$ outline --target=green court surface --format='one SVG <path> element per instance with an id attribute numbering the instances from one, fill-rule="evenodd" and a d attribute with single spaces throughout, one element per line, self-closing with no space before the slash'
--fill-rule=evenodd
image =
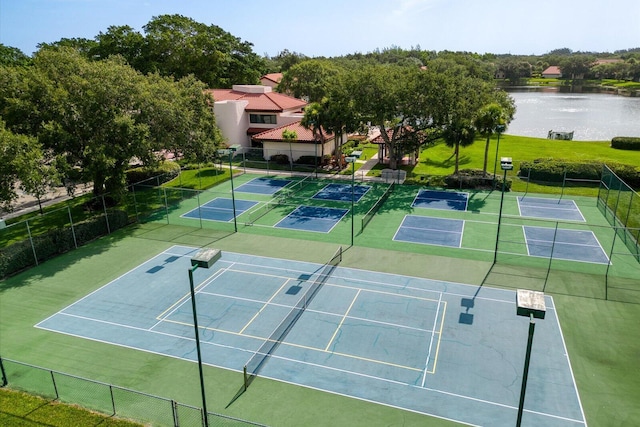
<path id="1" fill-rule="evenodd" d="M 193 361 L 37 328 L 33 326 L 176 245 L 216 247 L 228 252 L 320 265 L 332 257 L 338 244 L 346 248 L 339 269 L 376 272 L 400 276 L 471 285 L 468 290 L 499 288 L 511 295 L 518 287 L 542 291 L 552 297 L 553 317 L 539 321 L 536 334 L 556 322 L 561 329 L 587 425 L 635 425 L 640 416 L 640 376 L 635 368 L 640 348 L 636 330 L 640 320 L 640 266 L 628 249 L 621 245 L 591 198 L 569 196 L 585 218 L 585 222 L 520 217 L 517 194 L 505 194 L 497 260 L 493 263 L 500 204 L 500 192 L 470 192 L 466 211 L 416 208 L 410 206 L 421 187 L 397 186 L 363 230 L 360 221 L 389 187 L 378 183 L 354 206 L 354 246 L 350 247 L 352 217 L 348 213 L 330 233 L 310 233 L 279 229 L 272 226 L 301 204 L 351 209 L 350 202 L 308 199 L 328 182 L 312 181 L 261 215 L 252 210 L 241 213 L 234 229 L 233 222 L 203 221 L 179 216 L 217 197 L 231 197 L 230 182 L 204 192 L 151 188 L 137 189 L 139 223 L 0 282 L 0 356 L 149 393 L 200 407 L 197 363 Z M 460 291 L 448 301 L 437 365 L 425 381 L 425 386 L 456 360 L 472 359 L 453 384 L 481 400 L 504 404 L 509 420 L 496 423 L 391 403 L 307 383 L 309 378 L 293 381 L 267 369 L 287 371 L 292 365 L 268 364 L 243 395 L 230 404 L 243 380 L 240 371 L 204 366 L 209 411 L 276 426 L 316 425 L 320 426 L 433 425 L 516 425 L 514 408 L 519 390 L 518 376 L 526 343 L 526 319 L 518 319 L 510 307 L 503 313 L 495 301 L 484 310 L 480 302 L 501 298 L 475 299 L 473 307 L 463 306 L 462 299 L 471 300 L 475 292 Z M 523 226 L 591 231 L 611 260 L 610 265 L 530 256 Z M 460 248 L 392 240 L 406 214 L 465 221 Z M 491 328 L 504 322 L 521 322 L 504 340 L 515 352 L 506 364 L 500 351 L 473 361 L 476 352 L 463 350 L 465 340 L 489 340 L 503 333 Z M 493 390 L 487 383 L 504 381 L 509 376 L 491 371 L 507 367 L 512 370 L 512 394 L 504 400 L 482 397 Z M 236 193 L 237 198 L 255 201 L 263 207 L 279 196 Z M 534 340 L 533 347 L 548 345 L 563 353 L 559 342 L 549 343 L 541 332 Z M 546 425 L 536 418 L 526 411 L 522 425 Z M 434 407 L 455 413 L 459 405 L 439 401 Z M 525 405 L 545 398 L 531 390 Z M 234 179 L 237 186 L 255 177 L 247 173 Z M 464 327 L 489 329 L 484 337 Z M 460 351 L 445 350 L 447 344 L 460 345 Z M 561 368 L 556 362 L 543 377 Z M 579 421 L 579 417 L 564 414 L 559 417 Z M 461 414 L 473 412 L 463 408 Z"/>

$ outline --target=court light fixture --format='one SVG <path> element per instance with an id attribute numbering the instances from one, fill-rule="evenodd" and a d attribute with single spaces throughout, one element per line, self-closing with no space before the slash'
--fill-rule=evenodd
<path id="1" fill-rule="evenodd" d="M 191 267 L 188 271 L 189 275 L 190 289 L 194 327 L 199 374 L 201 393 L 204 426 L 208 427 L 208 414 L 206 404 L 206 397 L 203 372 L 202 362 L 197 315 L 194 283 L 193 274 L 196 269 L 201 268 L 211 268 L 221 257 L 222 253 L 219 249 L 203 248 L 191 258 Z"/>
<path id="2" fill-rule="evenodd" d="M 497 126 L 496 125 L 497 139 L 495 157 L 494 163 L 493 180 L 493 190 L 497 189 L 496 188 L 496 174 L 498 155 L 499 153 L 500 135 L 505 131 L 506 127 L 504 124 L 501 124 Z"/>
<path id="3" fill-rule="evenodd" d="M 496 241 L 494 253 L 494 264 L 496 263 L 497 259 L 498 246 L 502 215 L 503 208 L 504 196 L 506 185 L 506 179 L 507 171 L 513 169 L 513 162 L 511 157 L 501 157 L 500 165 L 502 170 L 504 171 L 501 196 L 497 229 L 496 237 Z"/>
<path id="4" fill-rule="evenodd" d="M 532 345 L 535 328 L 535 319 L 544 319 L 546 311 L 546 307 L 543 292 L 528 290 L 524 290 L 518 289 L 516 295 L 517 315 L 530 318 L 528 336 L 521 388 L 516 427 L 520 427 L 522 419 L 528 373 L 530 362 Z"/>
<path id="5" fill-rule="evenodd" d="M 232 160 L 234 153 L 242 146 L 236 144 L 227 149 L 218 149 L 217 151 L 218 155 L 223 156 L 227 155 L 228 156 L 230 176 L 231 189 L 232 203 L 233 212 L 234 230 L 236 232 L 238 231 L 237 226 L 236 210 L 235 199 L 234 184 L 233 177 Z"/>

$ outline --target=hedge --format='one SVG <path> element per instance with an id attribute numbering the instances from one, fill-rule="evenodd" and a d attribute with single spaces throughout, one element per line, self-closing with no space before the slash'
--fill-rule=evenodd
<path id="1" fill-rule="evenodd" d="M 603 162 L 594 161 L 580 162 L 549 158 L 541 158 L 530 161 L 524 161 L 520 163 L 520 167 L 518 175 L 522 177 L 529 177 L 532 181 L 551 182 L 562 182 L 566 171 L 566 177 L 572 179 L 600 180 L 603 167 Z M 640 188 L 640 169 L 630 165 L 614 163 L 607 163 L 607 166 L 613 170 L 618 176 L 633 188 Z"/>
<path id="2" fill-rule="evenodd" d="M 640 151 L 640 137 L 614 137 L 611 142 L 611 147 L 616 149 L 627 150 Z"/>
<path id="3" fill-rule="evenodd" d="M 39 263 L 75 248 L 73 236 L 75 230 L 76 245 L 80 246 L 107 234 L 123 227 L 128 224 L 128 217 L 126 211 L 116 210 L 108 213 L 109 231 L 103 215 L 74 224 L 73 232 L 70 227 L 52 229 L 45 233 L 33 237 L 33 248 L 30 240 L 21 241 L 0 249 L 0 278 L 3 278 L 35 265 L 34 249 Z"/>
<path id="4" fill-rule="evenodd" d="M 174 162 L 164 162 L 155 168 L 139 167 L 127 170 L 126 173 L 127 181 L 128 185 L 139 183 L 158 177 L 159 181 L 154 181 L 154 185 L 158 185 L 170 181 L 179 175 L 180 171 L 180 166 Z"/>
<path id="5" fill-rule="evenodd" d="M 448 188 L 459 189 L 493 189 L 493 174 L 487 174 L 486 176 L 482 170 L 470 169 L 463 169 L 457 174 L 448 175 L 444 180 L 445 184 Z M 503 180 L 503 176 L 496 176 L 496 188 L 502 189 Z M 506 191 L 510 191 L 512 182 L 507 179 L 504 185 Z"/>

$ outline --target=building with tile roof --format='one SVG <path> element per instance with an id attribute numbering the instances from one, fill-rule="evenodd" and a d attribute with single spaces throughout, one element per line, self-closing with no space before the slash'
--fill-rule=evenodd
<path id="1" fill-rule="evenodd" d="M 216 118 L 216 122 L 228 144 L 233 145 L 237 144 L 243 147 L 251 147 L 251 136 L 261 132 L 301 120 L 303 116 L 303 108 L 308 104 L 304 101 L 284 94 L 273 92 L 271 87 L 258 85 L 235 85 L 230 89 L 213 89 L 205 91 L 213 96 L 214 102 L 213 108 Z"/>
<path id="2" fill-rule="evenodd" d="M 322 132 L 324 139 L 321 143 L 314 137 L 312 130 L 304 128 L 299 121 L 262 132 L 253 136 L 252 138 L 254 146 L 263 147 L 265 159 L 270 159 L 275 155 L 286 155 L 288 159 L 292 160 L 296 162 L 303 156 L 318 157 L 322 159 L 334 152 L 335 148 L 335 135 L 326 131 Z M 282 134 L 286 131 L 293 131 L 296 135 L 296 139 L 292 141 L 285 139 Z"/>
<path id="3" fill-rule="evenodd" d="M 268 73 L 270 74 L 266 74 L 260 78 L 260 81 L 261 85 L 268 86 L 272 88 L 273 89 L 275 89 L 282 79 L 284 74 L 280 73 Z"/>
<path id="4" fill-rule="evenodd" d="M 541 74 L 543 78 L 561 78 L 562 74 L 561 69 L 557 66 L 549 66 L 548 68 L 544 70 Z"/>

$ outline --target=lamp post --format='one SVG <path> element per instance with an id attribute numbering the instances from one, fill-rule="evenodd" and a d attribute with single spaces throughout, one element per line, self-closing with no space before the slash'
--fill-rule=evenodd
<path id="1" fill-rule="evenodd" d="M 501 197 L 498 222 L 496 240 L 494 255 L 494 264 L 496 263 L 497 259 L 498 246 L 502 215 L 505 189 L 507 171 L 513 169 L 512 158 L 508 157 L 501 157 L 501 168 L 504 172 Z"/>
<path id="2" fill-rule="evenodd" d="M 496 152 L 496 153 L 494 161 L 493 184 L 493 190 L 495 190 L 496 186 L 496 172 L 498 153 L 501 133 L 505 130 L 506 126 L 501 124 L 496 126 L 497 137 Z"/>
<path id="3" fill-rule="evenodd" d="M 345 160 L 347 163 L 351 163 L 352 167 L 351 193 L 351 246 L 355 245 L 354 244 L 354 192 L 355 170 L 355 164 L 358 157 L 351 155 L 353 156 L 346 157 Z"/>
<path id="4" fill-rule="evenodd" d="M 202 363 L 197 316 L 193 272 L 200 267 L 209 269 L 221 256 L 221 250 L 206 248 L 199 251 L 195 256 L 191 258 L 191 263 L 192 267 L 188 270 L 190 286 L 190 293 L 192 305 L 192 309 L 197 356 L 201 392 L 204 426 L 208 427 L 208 414 L 206 404 L 206 399 Z"/>
<path id="5" fill-rule="evenodd" d="M 544 319 L 546 311 L 546 307 L 544 299 L 544 293 L 536 291 L 518 289 L 516 299 L 517 315 L 530 318 L 526 352 L 523 371 L 523 375 L 516 425 L 516 427 L 520 427 L 522 419 L 528 373 L 530 362 L 532 345 L 535 328 L 535 318 Z"/>
<path id="6" fill-rule="evenodd" d="M 234 231 L 237 232 L 236 206 L 235 205 L 234 184 L 233 179 L 232 158 L 235 150 L 233 149 L 222 149 L 218 150 L 218 155 L 228 155 L 229 162 L 230 178 L 231 185 L 232 205 L 233 213 L 234 227 Z"/>

